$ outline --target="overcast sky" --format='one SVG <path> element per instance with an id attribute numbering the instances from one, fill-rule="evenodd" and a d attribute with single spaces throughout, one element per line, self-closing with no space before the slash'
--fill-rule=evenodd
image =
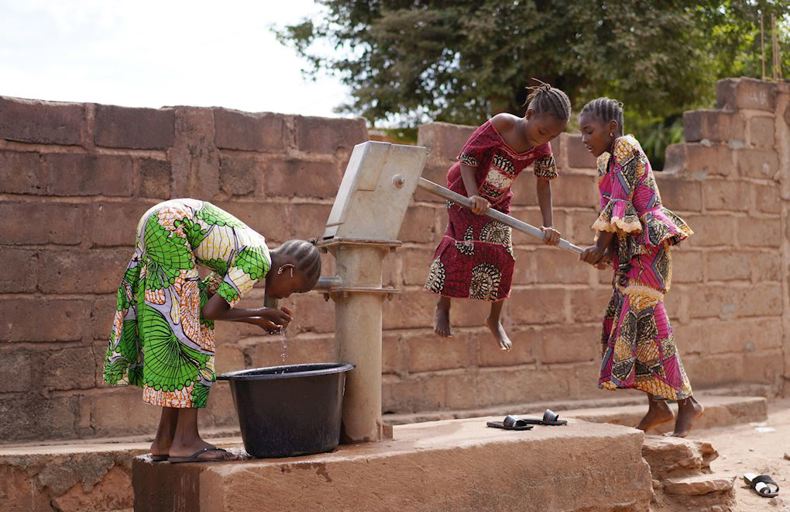
<path id="1" fill-rule="evenodd" d="M 269 111 L 334 117 L 333 108 L 347 99 L 347 89 L 332 77 L 323 77 L 316 82 L 305 81 L 300 72 L 303 63 L 292 50 L 279 44 L 270 30 L 271 26 L 295 21 L 318 12 L 313 0 L 225 0 L 221 1 L 185 0 L 0 0 L 0 95 L 63 101 L 92 102 L 130 106 L 158 107 L 168 105 L 220 106 L 249 111 Z"/>

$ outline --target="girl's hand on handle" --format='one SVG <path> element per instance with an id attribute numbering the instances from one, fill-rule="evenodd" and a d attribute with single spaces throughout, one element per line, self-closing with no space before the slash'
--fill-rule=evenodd
<path id="1" fill-rule="evenodd" d="M 596 245 L 585 247 L 584 251 L 580 255 L 580 260 L 588 263 L 594 266 L 596 266 L 603 260 L 604 256 L 604 251 Z"/>
<path id="2" fill-rule="evenodd" d="M 544 243 L 547 245 L 558 245 L 561 237 L 561 233 L 552 227 L 541 226 L 544 236 Z"/>
<path id="3" fill-rule="evenodd" d="M 477 195 L 473 195 L 468 198 L 472 201 L 472 207 L 471 209 L 474 214 L 481 215 L 485 213 L 490 207 L 490 203 L 485 199 Z"/>

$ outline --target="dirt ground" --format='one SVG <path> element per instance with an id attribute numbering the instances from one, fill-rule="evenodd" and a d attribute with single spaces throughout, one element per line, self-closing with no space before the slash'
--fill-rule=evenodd
<path id="1" fill-rule="evenodd" d="M 710 465 L 714 472 L 738 475 L 735 483 L 736 507 L 737 512 L 764 512 L 769 511 L 790 512 L 790 443 L 790 400 L 769 402 L 769 416 L 766 422 L 723 427 L 694 432 L 688 438 L 709 441 L 721 455 Z M 743 475 L 748 472 L 763 474 L 770 474 L 780 487 L 780 493 L 777 498 L 769 499 L 759 497 L 743 482 Z M 770 429 L 774 431 L 764 431 Z"/>

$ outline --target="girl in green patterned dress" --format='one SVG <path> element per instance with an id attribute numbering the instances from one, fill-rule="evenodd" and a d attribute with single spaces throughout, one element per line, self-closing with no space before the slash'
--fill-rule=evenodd
<path id="1" fill-rule="evenodd" d="M 321 269 L 320 254 L 312 242 L 292 240 L 269 252 L 263 237 L 232 215 L 207 202 L 191 199 L 175 199 L 155 205 L 143 215 L 137 227 L 136 248 L 117 293 L 117 305 L 105 361 L 104 378 L 108 384 L 133 384 L 143 388 L 143 401 L 163 408 L 158 431 L 151 447 L 152 459 L 174 462 L 226 460 L 230 454 L 203 441 L 197 429 L 197 410 L 206 406 L 209 391 L 214 381 L 214 321 L 222 320 L 251 323 L 271 333 L 288 325 L 292 317 L 287 308 L 234 308 L 258 281 L 264 280 L 267 297 L 279 299 L 311 290 L 317 283 Z M 206 278 L 199 278 L 198 264 L 212 271 Z"/>

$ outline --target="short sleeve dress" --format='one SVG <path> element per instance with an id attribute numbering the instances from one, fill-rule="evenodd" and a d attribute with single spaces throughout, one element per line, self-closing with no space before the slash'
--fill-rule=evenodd
<path id="1" fill-rule="evenodd" d="M 663 298 L 671 286 L 671 248 L 694 233 L 684 220 L 664 206 L 650 163 L 639 143 L 633 136 L 627 135 L 616 139 L 612 154 L 605 153 L 598 158 L 600 214 L 592 227 L 595 231 L 616 233 L 613 242 L 613 294 L 605 314 L 602 339 L 602 361 L 599 386 L 606 389 L 631 388 L 646 392 L 658 399 L 680 400 L 691 396 L 692 390 L 678 353 Z"/>
<path id="2" fill-rule="evenodd" d="M 215 342 L 213 322 L 201 319 L 201 309 L 211 294 L 218 293 L 232 307 L 253 288 L 254 284 L 265 277 L 272 264 L 264 238 L 232 215 L 207 202 L 191 199 L 174 199 L 154 206 L 143 215 L 137 227 L 136 249 L 118 288 L 116 310 L 105 358 L 104 379 L 109 384 L 133 384 L 143 388 L 143 401 L 157 406 L 177 408 L 205 408 L 210 388 L 215 380 L 214 363 Z M 205 278 L 199 278 L 198 264 L 213 271 Z"/>
<path id="3" fill-rule="evenodd" d="M 499 301 L 509 297 L 515 260 L 512 247 L 511 227 L 483 215 L 476 215 L 466 208 L 448 201 L 448 227 L 435 252 L 425 287 L 429 291 L 451 298 L 470 298 L 488 301 Z M 525 152 L 517 152 L 510 148 L 490 120 L 475 130 L 462 149 L 455 163 L 448 169 L 447 188 L 468 197 L 461 175 L 461 164 L 475 168 L 479 195 L 489 201 L 491 207 L 504 213 L 509 213 L 513 194 L 510 188 L 513 182 L 526 167 L 532 165 L 536 176 L 551 179 L 557 177 L 557 171 L 550 144 L 546 143 Z"/>

